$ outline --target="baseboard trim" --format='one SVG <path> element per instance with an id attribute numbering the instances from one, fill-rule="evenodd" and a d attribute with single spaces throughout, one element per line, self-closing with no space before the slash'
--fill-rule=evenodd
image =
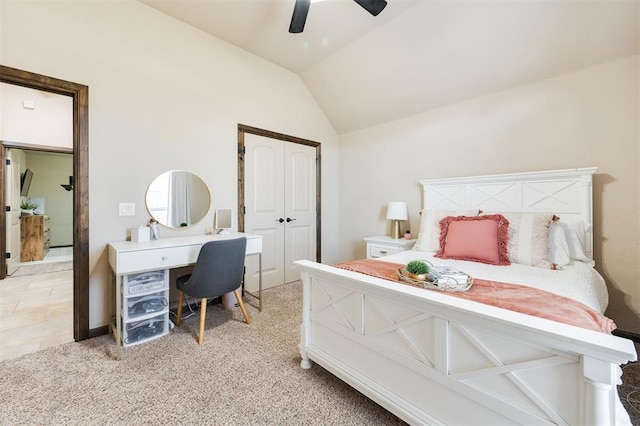
<path id="1" fill-rule="evenodd" d="M 97 328 L 89 329 L 87 338 L 92 338 L 108 334 L 110 333 L 110 327 L 107 325 L 103 326 Z"/>
<path id="2" fill-rule="evenodd" d="M 612 332 L 613 336 L 614 335 L 632 340 L 635 342 L 640 343 L 640 334 L 626 331 L 617 329 Z"/>

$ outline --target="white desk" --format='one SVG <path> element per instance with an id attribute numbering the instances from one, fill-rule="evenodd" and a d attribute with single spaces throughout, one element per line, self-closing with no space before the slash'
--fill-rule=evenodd
<path id="1" fill-rule="evenodd" d="M 120 359 L 122 348 L 122 291 L 125 277 L 129 275 L 147 271 L 166 270 L 195 264 L 201 248 L 208 241 L 238 238 L 242 236 L 247 238 L 246 255 L 259 255 L 259 289 L 257 295 L 245 291 L 245 293 L 257 298 L 259 302 L 259 310 L 262 310 L 262 267 L 261 263 L 262 243 L 262 236 L 258 235 L 241 233 L 224 234 L 204 235 L 168 238 L 144 242 L 137 242 L 125 241 L 109 243 L 108 249 L 109 263 L 116 277 L 116 320 L 112 327 L 118 346 L 117 358 Z"/>

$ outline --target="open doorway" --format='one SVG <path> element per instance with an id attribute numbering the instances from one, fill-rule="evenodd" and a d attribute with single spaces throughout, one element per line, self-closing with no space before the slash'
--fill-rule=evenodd
<path id="1" fill-rule="evenodd" d="M 76 341 L 102 334 L 104 330 L 98 330 L 92 335 L 89 329 L 89 219 L 88 168 L 88 87 L 83 85 L 8 67 L 0 66 L 0 82 L 68 96 L 73 99 L 73 143 L 72 147 L 73 157 L 73 184 L 74 188 L 72 192 L 73 212 L 73 336 Z M 7 253 L 6 232 L 1 232 L 0 237 L 0 256 L 5 260 Z M 7 201 L 5 191 L 5 172 L 0 174 L 0 198 L 7 207 Z M 0 262 L 0 281 L 7 276 L 7 262 Z M 0 213 L 0 222 L 4 228 L 6 223 L 6 208 L 1 208 Z M 0 149 L 0 164 L 5 164 L 5 158 L 4 149 Z"/>
<path id="2" fill-rule="evenodd" d="M 14 226 L 11 233 L 7 232 L 7 248 L 10 252 L 7 268 L 7 276 L 18 277 L 73 269 L 73 153 L 32 149 L 6 148 L 6 158 L 10 160 L 10 173 L 5 173 L 7 194 L 12 193 L 13 199 L 10 205 L 15 210 L 20 209 L 18 220 L 12 217 L 8 219 L 7 226 L 16 222 L 21 226 Z M 69 121 L 72 113 L 69 109 Z"/>

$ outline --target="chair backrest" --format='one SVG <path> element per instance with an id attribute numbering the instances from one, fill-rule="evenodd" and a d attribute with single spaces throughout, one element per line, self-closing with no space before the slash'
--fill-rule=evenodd
<path id="1" fill-rule="evenodd" d="M 216 297 L 234 290 L 240 287 L 243 278 L 246 247 L 246 237 L 232 239 L 211 241 L 204 244 L 199 254 L 191 276 L 184 286 L 184 291 L 188 296 L 201 298 Z"/>

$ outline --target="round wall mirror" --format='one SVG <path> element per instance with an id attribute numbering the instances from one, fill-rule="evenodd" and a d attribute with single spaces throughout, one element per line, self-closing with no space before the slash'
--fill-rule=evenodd
<path id="1" fill-rule="evenodd" d="M 146 207 L 151 216 L 162 225 L 174 228 L 183 228 L 188 227 L 202 220 L 209 211 L 211 200 L 209 189 L 201 178 L 194 174 L 186 171 L 168 171 L 156 177 L 147 189 L 145 200 Z"/>

